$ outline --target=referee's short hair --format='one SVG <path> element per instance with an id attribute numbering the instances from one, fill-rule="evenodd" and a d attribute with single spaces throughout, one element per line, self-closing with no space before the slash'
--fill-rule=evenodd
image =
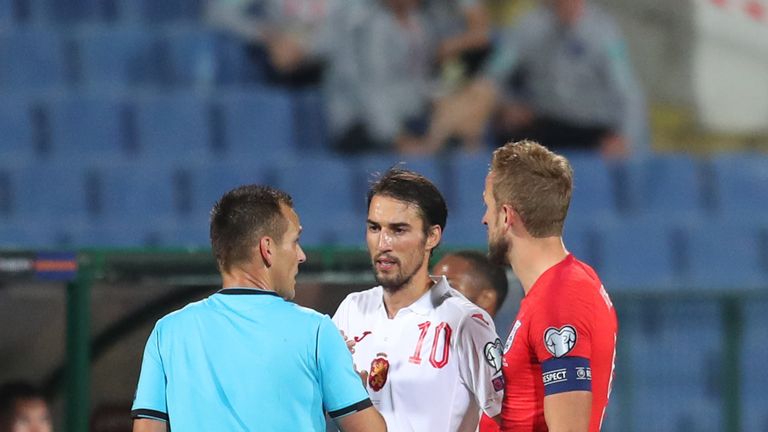
<path id="1" fill-rule="evenodd" d="M 244 185 L 236 188 L 224 194 L 214 206 L 211 212 L 210 225 L 210 238 L 213 252 L 220 270 L 227 271 L 234 264 L 248 260 L 252 249 L 262 237 L 269 236 L 280 242 L 288 227 L 288 222 L 281 211 L 281 206 L 293 207 L 292 199 L 287 193 L 268 186 L 258 185 Z"/>
<path id="2" fill-rule="evenodd" d="M 416 205 L 423 221 L 425 235 L 431 226 L 438 224 L 443 232 L 447 221 L 447 206 L 441 193 L 431 181 L 422 175 L 410 170 L 396 167 L 389 170 L 373 183 L 367 194 L 367 203 L 368 209 L 374 196 L 380 195 Z"/>

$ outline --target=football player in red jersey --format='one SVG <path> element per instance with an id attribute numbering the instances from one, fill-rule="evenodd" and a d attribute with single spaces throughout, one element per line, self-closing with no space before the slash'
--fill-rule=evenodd
<path id="1" fill-rule="evenodd" d="M 613 373 L 617 328 L 617 318 L 611 301 L 594 270 L 567 252 L 562 240 L 562 232 L 572 192 L 572 170 L 567 160 L 534 141 L 508 143 L 494 152 L 483 196 L 487 208 L 482 222 L 488 227 L 489 256 L 493 261 L 510 264 L 525 292 L 515 322 L 504 346 L 503 368 L 505 391 L 501 414 L 492 419 L 485 416 L 481 424 L 481 432 L 497 430 L 508 431 L 599 431 L 608 401 Z"/>

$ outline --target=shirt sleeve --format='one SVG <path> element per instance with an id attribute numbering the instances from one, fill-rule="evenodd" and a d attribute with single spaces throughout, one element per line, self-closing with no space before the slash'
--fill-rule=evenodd
<path id="1" fill-rule="evenodd" d="M 359 375 L 355 372 L 351 355 L 339 331 L 333 323 L 327 316 L 323 316 L 317 331 L 317 350 L 316 357 L 323 396 L 323 404 L 330 417 L 337 418 L 356 412 L 371 406 L 371 401 Z"/>
<path id="2" fill-rule="evenodd" d="M 488 416 L 493 417 L 500 413 L 503 394 L 504 382 L 502 374 L 502 343 L 496 333 L 493 321 L 487 313 L 478 308 L 463 320 L 460 326 L 457 340 L 459 356 L 462 360 L 459 367 L 462 380 L 474 394 L 478 405 Z"/>
<path id="3" fill-rule="evenodd" d="M 144 418 L 158 420 L 168 421 L 168 413 L 166 403 L 166 378 L 159 347 L 158 326 L 155 326 L 149 337 L 145 347 L 140 375 L 135 397 L 132 408 L 131 414 L 133 418 Z"/>
<path id="4" fill-rule="evenodd" d="M 585 292 L 576 286 L 566 286 L 559 291 L 560 295 L 553 297 L 532 315 L 528 338 L 536 358 L 541 365 L 545 395 L 577 390 L 591 391 L 591 372 L 590 361 L 592 353 L 592 304 L 578 292 Z"/>

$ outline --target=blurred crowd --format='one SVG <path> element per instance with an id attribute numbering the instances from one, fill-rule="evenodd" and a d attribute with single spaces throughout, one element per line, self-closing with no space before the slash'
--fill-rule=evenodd
<path id="1" fill-rule="evenodd" d="M 209 24 L 243 38 L 250 55 L 266 64 L 271 84 L 293 88 L 314 87 L 322 88 L 333 149 L 344 154 L 397 151 L 402 154 L 429 155 L 455 148 L 471 151 L 524 138 L 534 139 L 558 151 L 579 150 L 595 151 L 612 158 L 645 153 L 649 148 L 644 98 L 633 73 L 621 33 L 610 14 L 588 0 L 208 0 L 205 15 Z"/>

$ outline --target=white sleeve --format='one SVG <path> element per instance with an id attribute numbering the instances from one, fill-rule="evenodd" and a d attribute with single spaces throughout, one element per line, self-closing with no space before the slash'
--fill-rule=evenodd
<path id="1" fill-rule="evenodd" d="M 349 317 L 348 313 L 349 309 L 349 295 L 340 304 L 332 318 L 333 323 L 335 324 L 338 329 L 347 333 Z"/>
<path id="2" fill-rule="evenodd" d="M 478 308 L 473 310 L 465 317 L 460 325 L 459 334 L 457 340 L 457 347 L 459 355 L 462 360 L 459 367 L 461 379 L 474 394 L 478 405 L 490 418 L 500 414 L 503 395 L 502 356 L 502 343 L 496 333 L 492 318 L 484 311 Z"/>

